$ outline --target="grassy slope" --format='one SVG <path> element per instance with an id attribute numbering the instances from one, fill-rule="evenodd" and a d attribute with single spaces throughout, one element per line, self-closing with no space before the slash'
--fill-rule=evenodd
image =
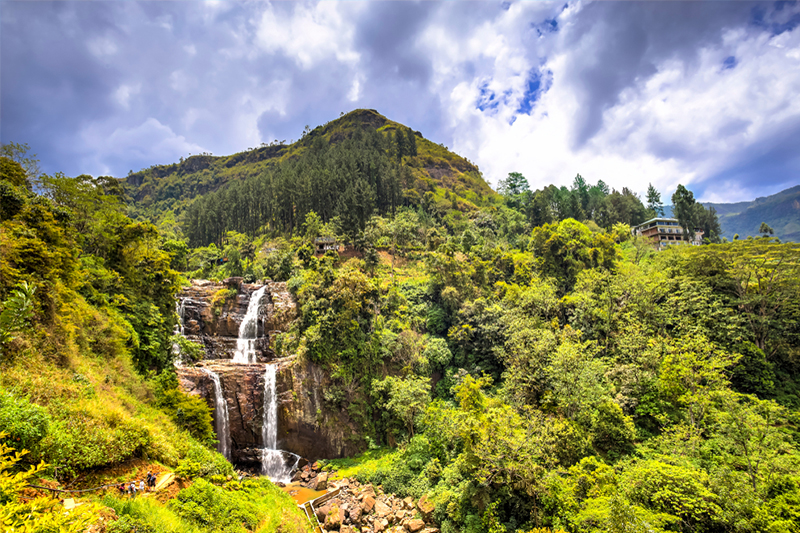
<path id="1" fill-rule="evenodd" d="M 128 191 L 135 205 L 147 215 L 157 215 L 168 209 L 179 210 L 194 198 L 221 188 L 233 180 L 243 180 L 259 174 L 272 165 L 297 157 L 308 147 L 316 136 L 321 136 L 330 143 L 335 143 L 350 136 L 355 129 L 375 129 L 387 133 L 405 126 L 390 120 L 373 110 L 358 109 L 316 128 L 294 144 L 265 146 L 227 156 L 197 155 L 170 165 L 156 165 L 129 175 L 126 180 Z M 460 208 L 469 209 L 483 198 L 495 196 L 475 165 L 440 145 L 425 139 L 417 132 L 418 156 L 404 159 L 416 179 L 411 188 L 421 195 L 428 189 L 443 199 L 445 190 L 453 191 L 461 197 Z"/>
<path id="2" fill-rule="evenodd" d="M 16 357 L 0 359 L 0 392 L 4 395 L 0 404 L 0 430 L 11 430 L 12 435 L 29 435 L 37 426 L 14 411 L 16 405 L 29 406 L 26 413 L 42 412 L 49 422 L 25 461 L 34 463 L 43 460 L 50 464 L 44 483 L 54 483 L 53 475 L 57 474 L 63 483 L 70 483 L 70 488 L 86 488 L 143 478 L 146 470 L 173 471 L 192 450 L 201 447 L 164 412 L 153 405 L 152 386 L 135 372 L 129 354 L 124 350 L 97 350 L 97 338 L 90 334 L 83 339 L 86 325 L 76 317 L 91 314 L 91 309 L 78 295 L 74 304 L 79 313 L 59 315 L 61 323 L 74 323 L 74 336 L 65 338 L 55 330 L 27 331 L 13 341 L 20 349 Z M 284 523 L 282 531 L 306 531 L 306 522 L 291 499 L 276 487 L 267 487 L 259 493 L 256 504 L 263 520 L 256 531 L 265 532 L 275 531 Z M 154 499 L 126 507 L 121 501 L 113 505 L 99 492 L 77 495 L 79 501 L 94 500 L 121 510 L 142 511 L 144 517 L 158 517 L 158 532 L 204 532 L 209 530 L 183 518 L 166 505 Z M 12 437 L 10 444 L 21 447 Z"/>

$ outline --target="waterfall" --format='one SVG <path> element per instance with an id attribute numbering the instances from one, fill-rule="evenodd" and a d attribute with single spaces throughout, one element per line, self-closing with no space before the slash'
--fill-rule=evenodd
<path id="1" fill-rule="evenodd" d="M 249 302 L 247 311 L 239 328 L 237 343 L 237 347 L 232 362 L 237 363 L 256 363 L 255 343 L 257 339 L 258 329 L 258 313 L 261 300 L 268 286 L 264 286 L 253 293 Z"/>
<path id="2" fill-rule="evenodd" d="M 184 336 L 184 323 L 185 299 L 181 298 L 176 303 L 176 312 L 179 319 L 173 331 L 173 335 L 177 335 Z M 177 368 L 181 368 L 183 364 L 180 357 L 181 353 L 180 347 L 176 341 L 172 343 L 173 365 Z"/>
<path id="3" fill-rule="evenodd" d="M 178 307 L 179 327 L 179 331 L 180 335 L 184 336 L 184 323 L 185 303 L 186 299 L 182 298 Z"/>
<path id="4" fill-rule="evenodd" d="M 276 366 L 267 364 L 265 372 L 264 381 L 264 390 L 262 434 L 263 446 L 261 458 L 262 468 L 262 474 L 267 476 L 274 481 L 289 482 L 292 473 L 295 469 L 300 457 L 295 454 L 277 449 L 278 412 L 276 378 Z M 294 458 L 293 464 L 287 465 L 288 455 Z"/>
<path id="5" fill-rule="evenodd" d="M 230 451 L 231 443 L 229 427 L 228 408 L 227 403 L 222 393 L 222 388 L 218 374 L 206 368 L 201 368 L 202 371 L 209 375 L 214 385 L 215 401 L 215 428 L 218 440 L 217 450 L 227 458 L 230 462 L 231 456 Z"/>

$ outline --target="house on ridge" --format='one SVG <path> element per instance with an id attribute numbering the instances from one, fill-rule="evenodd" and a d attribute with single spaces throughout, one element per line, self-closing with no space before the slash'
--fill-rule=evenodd
<path id="1" fill-rule="evenodd" d="M 657 251 L 663 250 L 670 246 L 674 245 L 689 244 L 697 246 L 703 243 L 704 230 L 696 227 L 694 239 L 690 241 L 684 240 L 683 235 L 683 229 L 679 224 L 677 219 L 671 218 L 658 217 L 649 220 L 633 228 L 632 231 L 634 235 L 641 235 L 650 241 Z"/>

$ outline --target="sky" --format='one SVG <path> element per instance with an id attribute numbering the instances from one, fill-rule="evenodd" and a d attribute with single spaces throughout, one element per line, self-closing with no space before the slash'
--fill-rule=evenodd
<path id="1" fill-rule="evenodd" d="M 522 172 L 534 190 L 549 184 L 569 185 L 578 172 L 592 184 L 600 180 L 620 191 L 624 186 L 642 195 L 651 182 L 667 200 L 681 182 L 702 201 L 725 202 L 752 200 L 800 183 L 800 4 L 794 2 L 707 1 L 649 2 L 330 1 L 318 2 L 149 1 L 0 1 L 0 142 L 27 143 L 46 173 L 126 176 L 130 172 L 203 152 L 226 155 L 276 140 L 298 140 L 306 124 L 313 128 L 356 108 L 374 109 L 476 163 L 491 186 L 511 172 Z"/>

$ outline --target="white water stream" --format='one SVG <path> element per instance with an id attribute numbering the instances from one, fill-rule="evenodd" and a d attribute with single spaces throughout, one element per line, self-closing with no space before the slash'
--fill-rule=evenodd
<path id="1" fill-rule="evenodd" d="M 274 481 L 288 483 L 292 473 L 295 469 L 300 457 L 295 454 L 277 449 L 278 412 L 276 378 L 276 366 L 268 364 L 265 371 L 264 398 L 264 417 L 262 427 L 262 438 L 264 447 L 261 454 L 262 473 Z M 293 464 L 287 465 L 287 455 L 292 456 L 294 460 Z"/>
<path id="2" fill-rule="evenodd" d="M 256 363 L 255 343 L 257 339 L 258 329 L 258 313 L 261 300 L 267 288 L 266 285 L 253 293 L 249 302 L 247 310 L 239 329 L 237 341 L 237 347 L 232 362 L 235 363 Z"/>
<path id="3" fill-rule="evenodd" d="M 227 403 L 222 393 L 222 386 L 218 374 L 206 368 L 201 368 L 202 371 L 209 375 L 212 380 L 214 386 L 215 400 L 215 429 L 217 434 L 218 440 L 217 450 L 230 461 L 231 457 L 230 451 L 231 445 L 229 426 L 228 408 Z"/>

